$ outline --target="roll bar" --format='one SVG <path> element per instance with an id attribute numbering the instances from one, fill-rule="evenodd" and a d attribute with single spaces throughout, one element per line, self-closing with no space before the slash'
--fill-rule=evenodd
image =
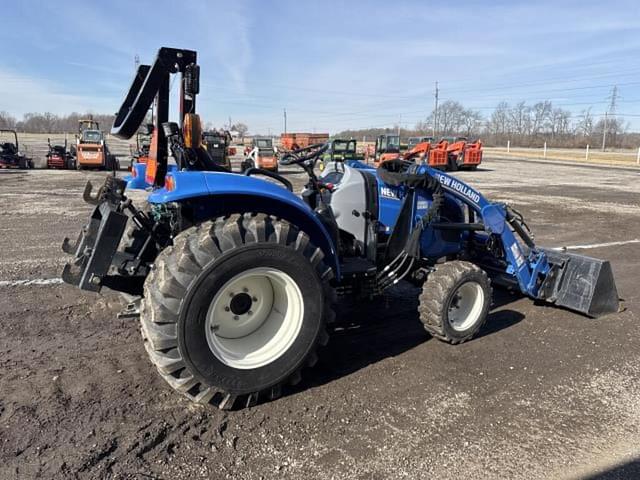
<path id="1" fill-rule="evenodd" d="M 158 134 L 157 139 L 156 159 L 158 167 L 156 171 L 156 185 L 162 185 L 167 168 L 168 152 L 167 139 L 161 124 L 169 121 L 170 74 L 181 73 L 180 104 L 180 116 L 179 123 L 182 128 L 185 113 L 195 113 L 196 96 L 199 92 L 199 67 L 197 63 L 197 52 L 190 50 L 162 47 L 158 51 L 155 61 L 152 65 L 140 65 L 124 100 L 116 116 L 110 133 L 119 138 L 128 139 L 135 135 L 142 124 L 154 100 L 157 99 L 157 107 L 154 122 L 154 126 Z"/>

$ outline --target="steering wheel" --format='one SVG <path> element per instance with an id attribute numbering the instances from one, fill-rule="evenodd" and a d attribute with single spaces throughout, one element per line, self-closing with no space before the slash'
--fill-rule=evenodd
<path id="1" fill-rule="evenodd" d="M 279 161 L 280 165 L 285 165 L 301 164 L 307 161 L 318 157 L 324 153 L 329 147 L 329 143 L 319 143 L 295 150 L 284 155 Z"/>

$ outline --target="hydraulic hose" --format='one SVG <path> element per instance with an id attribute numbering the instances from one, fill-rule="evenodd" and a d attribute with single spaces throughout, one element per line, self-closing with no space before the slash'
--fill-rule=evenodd
<path id="1" fill-rule="evenodd" d="M 438 218 L 445 202 L 445 198 L 444 191 L 439 181 L 428 173 L 419 173 L 418 166 L 414 163 L 401 160 L 390 160 L 392 161 L 383 162 L 378 169 L 379 178 L 385 183 L 392 186 L 403 186 L 414 189 L 417 188 L 432 191 L 432 202 L 424 216 L 420 218 L 416 226 L 411 233 L 408 238 L 403 249 L 408 255 L 414 258 L 420 258 L 420 253 L 419 242 L 421 233 L 434 219 Z"/>

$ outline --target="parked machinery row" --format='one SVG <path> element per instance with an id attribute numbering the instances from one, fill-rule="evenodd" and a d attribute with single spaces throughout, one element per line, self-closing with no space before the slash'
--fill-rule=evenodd
<path id="1" fill-rule="evenodd" d="M 409 137 L 406 149 L 401 145 L 399 135 L 393 134 L 385 134 L 377 137 L 375 145 L 368 147 L 365 152 L 365 161 L 372 163 L 376 166 L 386 161 L 400 159 L 415 161 L 419 163 L 423 162 L 434 168 L 449 171 L 455 171 L 463 169 L 475 170 L 482 163 L 482 142 L 478 140 L 471 143 L 466 137 L 444 137 L 436 142 L 435 138 L 427 136 L 421 137 Z"/>

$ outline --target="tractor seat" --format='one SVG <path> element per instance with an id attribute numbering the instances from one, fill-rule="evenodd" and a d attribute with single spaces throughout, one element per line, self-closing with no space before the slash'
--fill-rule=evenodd
<path id="1" fill-rule="evenodd" d="M 201 169 L 205 171 L 221 172 L 225 172 L 229 173 L 230 170 L 216 162 L 215 162 L 210 154 L 205 148 L 200 147 L 194 149 L 199 162 L 203 168 Z"/>
<path id="2" fill-rule="evenodd" d="M 17 153 L 17 148 L 16 150 L 15 145 L 9 142 L 5 142 L 7 143 L 2 144 L 1 149 L 2 147 L 3 153 L 11 154 L 13 154 Z"/>

